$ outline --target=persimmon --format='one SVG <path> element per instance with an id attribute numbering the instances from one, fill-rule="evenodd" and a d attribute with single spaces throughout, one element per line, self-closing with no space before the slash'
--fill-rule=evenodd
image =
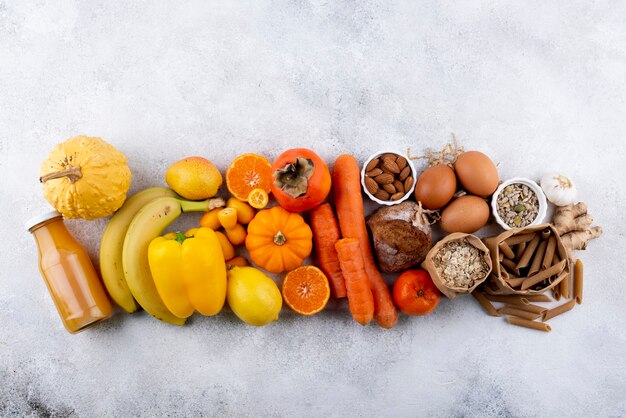
<path id="1" fill-rule="evenodd" d="M 330 191 L 331 185 L 331 176 L 327 165 L 323 159 L 311 150 L 302 148 L 287 150 L 276 159 L 272 166 L 272 180 L 271 191 L 281 207 L 293 212 L 305 212 L 317 206 L 324 201 Z"/>
<path id="2" fill-rule="evenodd" d="M 440 298 L 440 293 L 427 271 L 421 269 L 404 271 L 398 278 L 393 287 L 393 298 L 396 305 L 404 314 L 417 316 L 426 315 L 433 311 L 438 305 Z"/>

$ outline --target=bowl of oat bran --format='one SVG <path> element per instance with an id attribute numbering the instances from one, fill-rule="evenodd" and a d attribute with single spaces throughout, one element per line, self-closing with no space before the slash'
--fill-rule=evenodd
<path id="1" fill-rule="evenodd" d="M 447 236 L 437 243 L 428 253 L 421 267 L 428 271 L 434 283 L 441 292 L 451 300 L 460 295 L 472 293 L 475 289 L 487 279 L 492 270 L 492 263 L 489 250 L 479 238 L 471 234 L 459 233 L 454 233 Z"/>
<path id="2" fill-rule="evenodd" d="M 500 185 L 493 195 L 491 203 L 492 210 L 495 220 L 500 226 L 506 230 L 517 228 L 523 228 L 540 224 L 542 223 L 546 216 L 548 204 L 544 193 L 540 186 L 532 180 L 518 177 L 507 180 Z"/>

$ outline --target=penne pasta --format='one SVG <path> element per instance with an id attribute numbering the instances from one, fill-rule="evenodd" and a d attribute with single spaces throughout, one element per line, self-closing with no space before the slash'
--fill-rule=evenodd
<path id="1" fill-rule="evenodd" d="M 529 277 L 536 273 L 540 271 L 547 245 L 547 241 L 542 241 L 539 245 L 534 255 L 532 263 L 530 268 L 528 272 Z"/>
<path id="2" fill-rule="evenodd" d="M 566 276 L 561 281 L 558 286 L 560 295 L 562 295 L 565 299 L 569 299 L 570 297 L 570 284 L 571 274 L 566 273 L 565 271 Z"/>
<path id="3" fill-rule="evenodd" d="M 509 245 L 504 241 L 499 244 L 500 254 L 502 254 L 508 259 L 513 259 L 515 258 L 515 254 Z"/>
<path id="4" fill-rule="evenodd" d="M 542 241 L 543 240 L 545 241 L 549 239 L 551 234 L 551 230 L 550 229 L 546 229 L 541 232 Z"/>
<path id="5" fill-rule="evenodd" d="M 521 234 L 512 236 L 508 238 L 504 241 L 507 245 L 511 247 L 515 245 L 530 242 L 536 235 L 536 233 L 529 233 L 527 234 Z"/>
<path id="6" fill-rule="evenodd" d="M 522 256 L 527 244 L 525 243 L 521 243 L 516 246 L 515 255 L 515 259 L 520 259 L 521 257 Z"/>
<path id="7" fill-rule="evenodd" d="M 490 302 L 482 293 L 478 291 L 475 291 L 471 293 L 474 298 L 480 303 L 483 308 L 490 316 L 495 316 L 499 318 L 500 314 Z"/>
<path id="8" fill-rule="evenodd" d="M 573 309 L 576 304 L 576 300 L 573 299 L 565 303 L 547 311 L 543 314 L 542 321 L 544 322 L 557 316 L 569 311 Z"/>
<path id="9" fill-rule="evenodd" d="M 583 298 L 583 264 L 581 260 L 577 259 L 574 266 L 574 285 L 573 283 L 574 299 L 577 304 L 582 304 Z"/>
<path id="10" fill-rule="evenodd" d="M 547 332 L 551 332 L 551 327 L 547 324 L 533 321 L 520 318 L 513 316 L 507 316 L 506 321 L 513 325 L 519 326 L 542 331 Z"/>
<path id="11" fill-rule="evenodd" d="M 523 310 L 511 305 L 508 305 L 496 311 L 500 314 L 510 315 L 529 320 L 534 320 L 540 317 L 543 314 L 535 313 Z"/>
<path id="12" fill-rule="evenodd" d="M 500 261 L 501 263 L 504 259 L 504 255 L 501 251 L 498 256 L 499 263 Z"/>
<path id="13" fill-rule="evenodd" d="M 526 299 L 530 302 L 552 302 L 552 299 L 548 296 L 544 294 L 540 294 L 538 295 L 525 295 L 524 298 Z"/>
<path id="14" fill-rule="evenodd" d="M 524 277 L 522 278 L 504 278 L 505 281 L 510 287 L 515 288 L 520 287 L 526 278 Z"/>
<path id="15" fill-rule="evenodd" d="M 492 302 L 496 302 L 505 303 L 513 305 L 528 305 L 528 300 L 521 296 L 509 295 L 494 295 L 484 294 L 485 298 Z"/>
<path id="16" fill-rule="evenodd" d="M 562 272 L 566 265 L 566 260 L 562 260 L 562 261 L 555 265 L 534 275 L 527 278 L 524 282 L 521 287 L 522 290 L 525 290 L 545 280 L 554 275 L 558 275 Z"/>
<path id="17" fill-rule="evenodd" d="M 529 304 L 519 305 L 518 308 L 526 311 L 535 313 L 539 314 L 543 314 L 544 312 L 548 310 L 547 308 L 540 306 L 528 303 Z"/>
<path id="18" fill-rule="evenodd" d="M 516 266 L 517 269 L 528 267 L 533 256 L 540 242 L 540 235 L 536 235 L 530 242 L 527 246 L 522 256 L 519 260 Z"/>
<path id="19" fill-rule="evenodd" d="M 542 264 L 542 268 L 545 269 L 549 268 L 552 264 L 557 264 L 552 262 L 555 254 L 556 246 L 556 239 L 553 235 L 548 240 L 543 259 Z"/>
<path id="20" fill-rule="evenodd" d="M 516 264 L 513 260 L 507 259 L 505 259 L 501 261 L 501 265 L 506 268 L 506 270 L 510 273 L 518 275 L 519 274 L 519 270 L 517 269 Z"/>
<path id="21" fill-rule="evenodd" d="M 560 291 L 560 287 L 559 286 L 555 286 L 552 290 L 553 294 L 553 298 L 557 301 L 559 301 L 561 297 Z"/>

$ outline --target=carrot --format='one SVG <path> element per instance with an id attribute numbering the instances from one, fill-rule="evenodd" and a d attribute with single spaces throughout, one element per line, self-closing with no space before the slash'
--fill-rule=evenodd
<path id="1" fill-rule="evenodd" d="M 374 299 L 365 269 L 359 241 L 352 238 L 337 240 L 335 246 L 345 282 L 350 310 L 354 320 L 365 327 L 372 320 L 374 313 Z"/>
<path id="2" fill-rule="evenodd" d="M 333 171 L 332 180 L 336 210 L 343 238 L 354 238 L 359 241 L 365 268 L 374 297 L 375 307 L 374 315 L 377 322 L 381 327 L 392 328 L 398 321 L 398 312 L 393 302 L 389 288 L 378 270 L 371 251 L 368 234 L 366 229 L 360 181 L 360 170 L 356 159 L 350 155 L 341 155 L 336 159 Z"/>
<path id="3" fill-rule="evenodd" d="M 316 252 L 321 270 L 325 273 L 329 280 L 335 298 L 345 298 L 347 294 L 345 282 L 335 248 L 335 244 L 341 237 L 339 226 L 336 217 L 329 203 L 325 203 L 313 209 L 310 213 L 310 218 Z"/>

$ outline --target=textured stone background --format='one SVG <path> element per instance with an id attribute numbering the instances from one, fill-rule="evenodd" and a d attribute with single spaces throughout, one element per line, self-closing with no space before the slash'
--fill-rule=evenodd
<path id="1" fill-rule="evenodd" d="M 623 216 L 626 109 L 626 5 L 617 1 L 499 2 L 323 1 L 175 2 L 0 1 L 0 237 L 0 416 L 20 415 L 51 416 L 225 416 L 625 416 L 626 358 Z M 38 271 L 34 241 L 22 227 L 25 220 L 47 209 L 37 180 L 39 164 L 57 142 L 82 133 L 104 137 L 127 155 L 134 175 L 131 191 L 163 183 L 163 173 L 171 162 L 194 153 L 208 157 L 222 169 L 239 153 L 256 152 L 272 158 L 290 146 L 311 146 L 331 162 L 338 153 L 351 152 L 361 159 L 383 146 L 417 151 L 444 145 L 454 131 L 465 148 L 482 150 L 499 162 L 502 178 L 521 175 L 537 178 L 549 168 L 570 172 L 606 235 L 582 255 L 586 268 L 585 304 L 552 322 L 554 332 L 545 334 L 507 326 L 503 320 L 487 317 L 471 298 L 443 302 L 434 314 L 423 318 L 402 318 L 393 331 L 358 327 L 350 318 L 345 304 L 334 304 L 317 317 L 303 318 L 284 310 L 280 322 L 259 329 L 242 324 L 228 311 L 215 318 L 194 317 L 188 326 L 177 328 L 163 324 L 142 313 L 117 316 L 98 327 L 73 337 L 64 331 Z M 106 220 L 67 222 L 94 257 Z M 177 225 L 193 224 L 197 218 L 191 215 Z"/>

